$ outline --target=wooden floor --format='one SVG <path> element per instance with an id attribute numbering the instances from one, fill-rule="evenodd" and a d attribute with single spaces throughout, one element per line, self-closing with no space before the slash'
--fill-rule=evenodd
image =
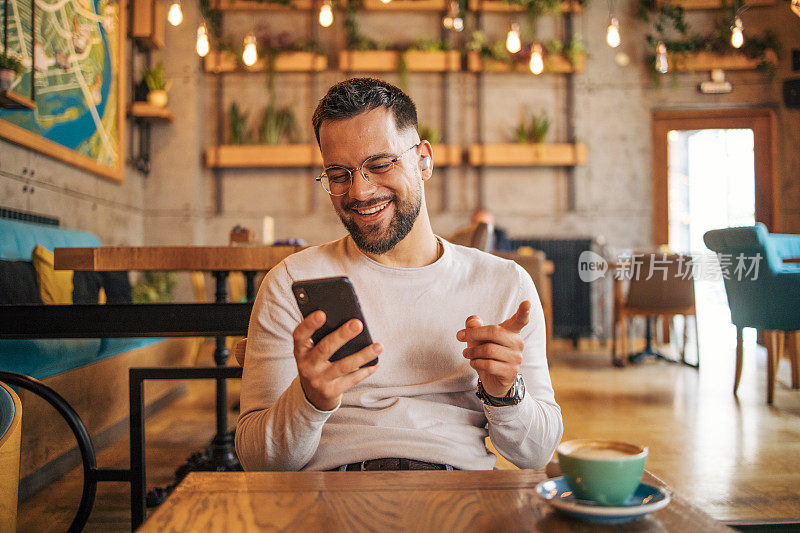
<path id="1" fill-rule="evenodd" d="M 645 444 L 651 448 L 647 468 L 714 517 L 726 521 L 749 521 L 800 518 L 800 391 L 788 389 L 788 363 L 783 361 L 773 407 L 765 404 L 765 353 L 759 349 L 745 354 L 745 364 L 738 400 L 732 396 L 733 354 L 731 343 L 704 339 L 702 370 L 652 361 L 622 369 L 610 367 L 607 348 L 588 346 L 576 351 L 565 345 L 556 346 L 551 372 L 557 399 L 562 408 L 565 425 L 564 439 L 589 437 L 622 440 Z M 148 487 L 168 485 L 175 467 L 209 440 L 214 431 L 212 383 L 190 383 L 188 395 L 147 421 Z M 78 504 L 82 472 L 78 469 L 19 506 L 19 531 L 40 533 L 65 530 Z M 129 484 L 101 482 L 87 531 L 129 531 Z M 98 454 L 98 466 L 127 468 L 128 444 L 126 439 Z M 230 396 L 238 394 L 234 385 Z"/>

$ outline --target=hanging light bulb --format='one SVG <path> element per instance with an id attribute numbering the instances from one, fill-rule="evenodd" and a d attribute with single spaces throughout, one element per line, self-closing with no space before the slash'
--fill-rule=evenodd
<path id="1" fill-rule="evenodd" d="M 509 31 L 507 35 L 506 44 L 506 48 L 510 53 L 514 54 L 520 51 L 521 47 L 521 43 L 518 23 L 512 23 Z"/>
<path id="2" fill-rule="evenodd" d="M 256 40 L 254 34 L 251 32 L 247 34 L 244 40 L 244 50 L 242 56 L 243 61 L 247 66 L 251 66 L 255 64 L 258 58 L 256 46 Z"/>
<path id="3" fill-rule="evenodd" d="M 384 4 L 386 4 L 390 3 L 391 0 L 382 0 L 380 1 Z"/>
<path id="4" fill-rule="evenodd" d="M 731 36 L 731 43 L 734 48 L 739 48 L 744 44 L 743 27 L 742 20 L 738 15 L 734 19 L 734 24 L 731 28 L 732 33 Z"/>
<path id="5" fill-rule="evenodd" d="M 180 2 L 181 1 L 175 0 L 171 5 L 168 12 L 168 20 L 171 25 L 176 26 L 180 25 L 183 19 L 183 15 Z"/>
<path id="6" fill-rule="evenodd" d="M 607 43 L 610 47 L 614 48 L 618 47 L 621 42 L 621 39 L 619 29 L 619 23 L 617 18 L 610 15 L 606 38 Z"/>
<path id="7" fill-rule="evenodd" d="M 328 27 L 332 25 L 333 21 L 333 14 L 331 2 L 330 0 L 324 0 L 320 8 L 319 17 L 319 22 L 322 27 Z"/>
<path id="8" fill-rule="evenodd" d="M 203 23 L 197 28 L 197 33 L 196 50 L 199 56 L 204 58 L 208 53 L 210 48 L 206 25 Z"/>
<path id="9" fill-rule="evenodd" d="M 657 46 L 656 66 L 656 70 L 660 73 L 664 74 L 668 72 L 669 67 L 668 64 L 667 51 L 666 46 L 663 42 L 659 42 Z"/>
<path id="10" fill-rule="evenodd" d="M 443 27 L 447 30 L 459 32 L 463 31 L 464 25 L 463 18 L 461 18 L 460 13 L 459 5 L 457 0 L 452 0 L 448 5 L 448 10 L 442 20 Z"/>
<path id="11" fill-rule="evenodd" d="M 544 69 L 544 66 L 542 54 L 542 46 L 539 44 L 534 44 L 531 48 L 531 57 L 529 65 L 530 70 L 534 75 L 538 75 L 542 73 Z"/>

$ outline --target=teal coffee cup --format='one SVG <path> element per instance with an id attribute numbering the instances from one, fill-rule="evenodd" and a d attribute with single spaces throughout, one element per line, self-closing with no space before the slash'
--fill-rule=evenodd
<path id="1" fill-rule="evenodd" d="M 576 498 L 593 501 L 604 506 L 620 506 L 631 496 L 639 485 L 643 474 L 648 451 L 646 447 L 621 442 L 586 439 L 562 442 L 557 449 L 561 472 Z"/>

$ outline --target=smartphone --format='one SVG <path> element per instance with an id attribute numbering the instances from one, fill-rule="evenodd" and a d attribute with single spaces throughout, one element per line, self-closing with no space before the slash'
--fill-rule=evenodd
<path id="1" fill-rule="evenodd" d="M 305 317 L 317 310 L 325 311 L 326 323 L 311 336 L 315 344 L 350 320 L 357 319 L 361 321 L 363 328 L 359 335 L 347 342 L 332 355 L 329 360 L 333 362 L 348 356 L 372 344 L 372 340 L 365 321 L 353 286 L 348 277 L 342 276 L 298 281 L 292 284 L 292 290 L 302 315 Z M 377 364 L 378 357 L 362 366 L 371 366 Z"/>

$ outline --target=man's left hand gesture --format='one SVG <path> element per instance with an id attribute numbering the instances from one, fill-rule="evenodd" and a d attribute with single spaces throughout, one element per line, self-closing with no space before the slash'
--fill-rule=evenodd
<path id="1" fill-rule="evenodd" d="M 521 365 L 524 345 L 520 332 L 528 324 L 531 305 L 527 300 L 522 302 L 514 315 L 500 324 L 484 326 L 480 318 L 474 315 L 466 319 L 465 328 L 457 332 L 457 339 L 468 344 L 462 355 L 470 361 L 470 365 L 477 373 L 486 393 L 494 397 L 504 397 L 514 384 Z"/>

